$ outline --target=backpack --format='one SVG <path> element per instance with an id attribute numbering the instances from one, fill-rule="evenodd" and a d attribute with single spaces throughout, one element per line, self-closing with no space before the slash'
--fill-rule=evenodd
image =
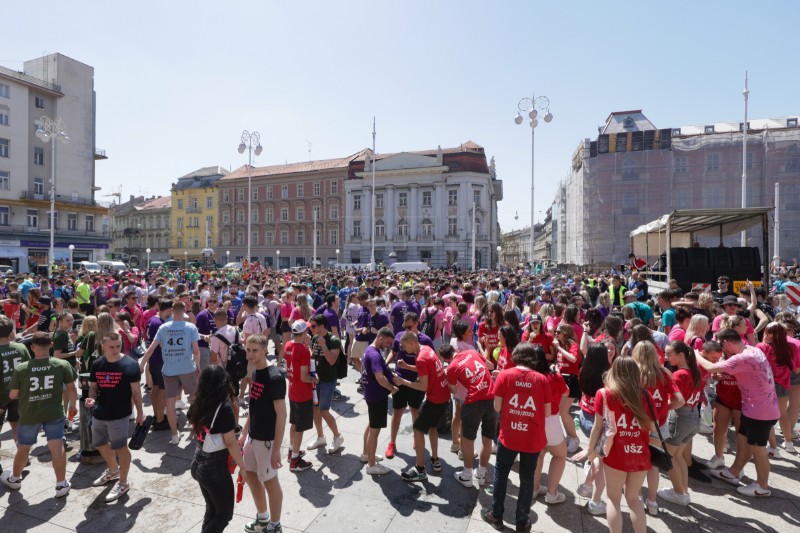
<path id="1" fill-rule="evenodd" d="M 422 324 L 420 328 L 420 332 L 433 340 L 435 333 L 435 318 L 439 311 L 437 308 L 433 313 L 426 313 L 426 317 Z"/>
<path id="2" fill-rule="evenodd" d="M 234 343 L 231 343 L 226 337 L 216 332 L 214 336 L 223 342 L 228 348 L 228 356 L 226 366 L 226 370 L 233 380 L 237 382 L 246 376 L 248 362 L 246 356 L 246 352 L 245 347 L 241 344 L 238 330 L 237 328 Z"/>

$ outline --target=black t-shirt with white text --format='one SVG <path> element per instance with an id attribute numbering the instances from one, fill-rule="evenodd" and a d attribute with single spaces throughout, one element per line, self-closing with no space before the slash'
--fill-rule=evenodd
<path id="1" fill-rule="evenodd" d="M 286 396 L 286 380 L 277 366 L 271 365 L 261 370 L 255 370 L 252 375 L 252 380 L 249 399 L 250 416 L 249 435 L 252 440 L 271 441 L 275 438 L 275 429 L 277 417 L 273 401 L 278 400 L 284 400 Z"/>
<path id="2" fill-rule="evenodd" d="M 139 366 L 132 358 L 125 356 L 115 362 L 109 362 L 104 356 L 97 359 L 92 366 L 89 379 L 90 383 L 97 383 L 97 396 L 93 416 L 99 420 L 110 421 L 130 416 L 132 412 L 132 407 L 131 403 L 133 394 L 130 383 L 139 383 L 141 376 Z"/>

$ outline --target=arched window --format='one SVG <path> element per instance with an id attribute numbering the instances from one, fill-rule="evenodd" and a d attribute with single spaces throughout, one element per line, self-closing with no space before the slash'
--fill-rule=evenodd
<path id="1" fill-rule="evenodd" d="M 383 221 L 384 220 L 378 220 L 375 225 L 375 236 L 378 237 L 384 237 L 385 235 L 385 225 Z"/>
<path id="2" fill-rule="evenodd" d="M 422 224 L 422 235 L 428 237 L 432 236 L 433 230 L 433 226 L 431 220 L 426 218 L 427 219 L 423 219 Z"/>
<path id="3" fill-rule="evenodd" d="M 401 219 L 398 224 L 397 228 L 398 232 L 397 234 L 400 236 L 407 236 L 408 234 L 408 223 L 405 219 Z"/>

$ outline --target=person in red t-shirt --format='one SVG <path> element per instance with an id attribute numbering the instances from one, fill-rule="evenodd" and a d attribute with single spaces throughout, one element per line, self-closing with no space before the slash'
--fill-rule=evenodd
<path id="1" fill-rule="evenodd" d="M 313 386 L 320 381 L 318 377 L 310 375 L 309 370 L 311 355 L 309 348 L 308 324 L 300 319 L 292 325 L 293 340 L 286 343 L 284 347 L 284 357 L 287 362 L 288 394 L 290 409 L 289 419 L 290 427 L 290 439 L 291 449 L 289 453 L 290 471 L 295 472 L 309 469 L 313 465 L 303 458 L 304 453 L 300 450 L 304 431 L 309 430 L 313 427 Z"/>
<path id="2" fill-rule="evenodd" d="M 528 324 L 522 334 L 521 342 L 529 342 L 535 345 L 540 345 L 548 356 L 555 359 L 556 355 L 554 345 L 553 347 L 554 336 L 545 331 L 543 326 L 542 319 L 537 313 L 530 316 Z"/>
<path id="3" fill-rule="evenodd" d="M 490 306 L 487 313 L 484 321 L 480 323 L 477 333 L 478 350 L 483 355 L 490 366 L 490 370 L 494 368 L 493 354 L 495 349 L 499 343 L 499 328 L 505 324 L 502 307 L 496 303 Z"/>
<path id="4" fill-rule="evenodd" d="M 567 436 L 568 453 L 576 452 L 580 443 L 574 425 L 570 409 L 574 400 L 579 399 L 581 395 L 578 377 L 582 360 L 582 354 L 574 330 L 571 325 L 563 322 L 556 328 L 554 344 L 557 355 L 557 362 L 559 370 L 569 389 L 569 394 L 561 400 L 559 411 Z"/>
<path id="5" fill-rule="evenodd" d="M 661 430 L 662 435 L 669 435 L 667 421 L 669 412 L 684 406 L 685 400 L 673 380 L 671 373 L 661 365 L 655 345 L 648 341 L 642 341 L 636 344 L 632 352 L 632 357 L 639 367 L 641 374 L 641 385 L 651 394 L 657 419 L 656 423 Z M 658 467 L 651 467 L 647 474 L 647 496 L 646 507 L 649 513 L 654 516 L 658 513 L 657 494 L 660 476 Z M 657 433 L 650 435 L 650 443 L 655 446 L 662 447 Z"/>
<path id="6" fill-rule="evenodd" d="M 442 361 L 430 347 L 420 345 L 417 335 L 411 331 L 405 331 L 399 339 L 404 351 L 408 354 L 417 354 L 414 367 L 406 366 L 406 369 L 417 372 L 417 381 L 411 382 L 397 375 L 394 379 L 394 384 L 398 386 L 404 385 L 415 390 L 425 392 L 426 398 L 419 409 L 417 418 L 413 423 L 416 458 L 416 465 L 400 475 L 404 481 L 424 481 L 427 477 L 424 458 L 425 446 L 425 434 L 429 434 L 431 449 L 431 465 L 434 472 L 441 472 L 442 464 L 438 456 L 438 424 L 445 417 L 451 395 Z M 440 347 L 440 354 L 443 349 L 449 353 L 448 359 L 452 358 L 453 350 L 452 346 L 447 345 Z"/>
<path id="7" fill-rule="evenodd" d="M 495 384 L 493 404 L 494 411 L 502 414 L 500 423 L 492 498 L 492 507 L 481 512 L 482 519 L 497 529 L 502 529 L 508 475 L 518 455 L 520 480 L 515 519 L 517 531 L 527 531 L 530 527 L 529 515 L 533 496 L 534 473 L 539 454 L 547 444 L 545 425 L 547 417 L 551 415 L 552 403 L 551 388 L 546 377 L 534 369 L 548 366 L 544 350 L 529 343 L 521 343 L 513 350 L 512 359 L 517 365 L 500 373 Z M 463 458 L 469 458 L 466 449 Z"/>
<path id="8" fill-rule="evenodd" d="M 633 530 L 637 533 L 644 533 L 646 529 L 646 514 L 639 496 L 646 474 L 650 469 L 649 432 L 655 430 L 655 425 L 647 413 L 648 392 L 640 390 L 641 374 L 635 361 L 628 356 L 615 359 L 605 378 L 605 387 L 597 392 L 595 399 L 596 422 L 593 426 L 589 442 L 589 460 L 593 461 L 597 455 L 596 448 L 604 431 L 604 418 L 612 420 L 616 431 L 610 448 L 604 459 L 604 471 L 608 501 L 607 517 L 609 529 L 612 533 L 620 533 L 622 529 L 621 502 L 623 487 L 625 488 L 625 498 L 630 511 Z"/>
<path id="9" fill-rule="evenodd" d="M 512 326 L 506 324 L 500 328 L 499 345 L 495 350 L 497 354 L 495 361 L 495 366 L 491 373 L 495 379 L 499 372 L 507 368 L 511 368 L 515 365 L 512 360 L 511 354 L 520 341 L 516 331 Z"/>
<path id="10" fill-rule="evenodd" d="M 455 473 L 456 478 L 463 486 L 473 487 L 472 479 L 474 444 L 479 426 L 481 430 L 482 446 L 478 467 L 475 473 L 476 482 L 482 486 L 485 482 L 486 470 L 491 454 L 493 440 L 496 436 L 496 415 L 492 406 L 492 378 L 485 359 L 475 350 L 469 349 L 459 353 L 448 366 L 446 374 L 451 393 L 457 394 L 459 385 L 467 389 L 461 413 L 461 450 L 463 454 L 464 469 Z M 462 321 L 458 321 L 454 327 L 454 331 L 458 336 L 460 328 L 467 325 Z"/>

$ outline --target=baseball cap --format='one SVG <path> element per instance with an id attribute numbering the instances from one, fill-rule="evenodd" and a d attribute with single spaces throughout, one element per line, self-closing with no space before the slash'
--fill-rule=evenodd
<path id="1" fill-rule="evenodd" d="M 38 303 L 45 305 L 51 305 L 51 298 L 47 296 L 43 296 L 38 299 Z"/>
<path id="2" fill-rule="evenodd" d="M 541 323 L 542 321 L 541 316 L 538 314 L 532 314 L 530 318 L 530 322 L 537 322 Z"/>
<path id="3" fill-rule="evenodd" d="M 291 328 L 293 333 L 295 334 L 299 334 L 304 333 L 308 328 L 308 324 L 304 321 L 302 320 L 298 320 L 293 323 Z"/>

